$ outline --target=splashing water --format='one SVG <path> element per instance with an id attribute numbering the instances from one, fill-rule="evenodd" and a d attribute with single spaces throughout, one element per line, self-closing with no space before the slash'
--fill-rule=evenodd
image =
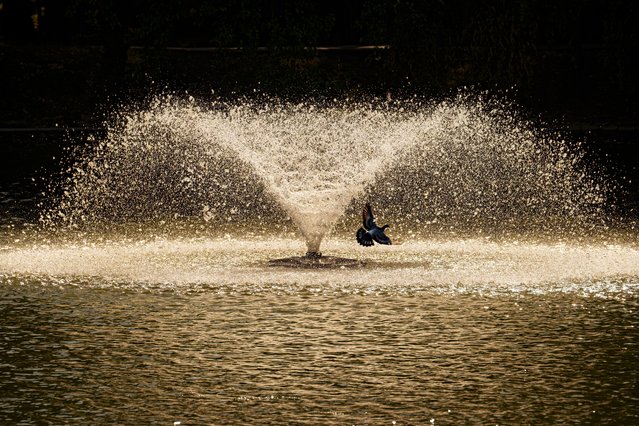
<path id="1" fill-rule="evenodd" d="M 179 228 L 178 218 L 200 218 L 214 228 L 271 235 L 287 231 L 289 218 L 304 236 L 308 251 L 317 252 L 327 232 L 352 232 L 354 213 L 339 222 L 345 211 L 355 213 L 364 197 L 372 200 L 378 214 L 390 220 L 395 235 L 412 236 L 467 232 L 492 235 L 512 231 L 519 235 L 533 231 L 552 233 L 579 233 L 605 223 L 605 211 L 611 190 L 595 170 L 585 171 L 580 150 L 557 137 L 551 137 L 512 115 L 508 108 L 476 98 L 461 96 L 454 100 L 435 104 L 409 103 L 388 105 L 380 104 L 347 103 L 324 106 L 309 103 L 283 104 L 276 101 L 257 103 L 213 103 L 209 105 L 167 97 L 156 99 L 149 107 L 121 113 L 109 126 L 107 134 L 96 146 L 83 151 L 58 190 L 61 196 L 41 217 L 49 227 L 87 229 L 125 223 L 167 223 Z"/>
<path id="2" fill-rule="evenodd" d="M 636 424 L 637 312 L 639 305 L 639 247 L 635 233 L 630 241 L 597 240 L 594 236 L 609 237 L 607 212 L 613 190 L 596 168 L 586 166 L 581 147 L 539 130 L 512 116 L 508 107 L 463 97 L 442 103 L 364 104 L 199 103 L 163 97 L 145 108 L 121 112 L 101 139 L 70 153 L 73 164 L 50 191 L 50 203 L 42 208 L 43 229 L 0 229 L 0 282 L 3 397 L 0 412 L 21 423 L 67 423 L 90 417 L 117 423 L 255 423 L 272 423 L 288 417 L 294 423 L 524 423 L 535 417 L 554 422 Z M 380 224 L 390 223 L 393 246 L 359 247 L 354 238 L 363 201 L 372 202 Z M 367 265 L 358 268 L 294 269 L 270 261 L 304 250 L 324 251 Z"/>

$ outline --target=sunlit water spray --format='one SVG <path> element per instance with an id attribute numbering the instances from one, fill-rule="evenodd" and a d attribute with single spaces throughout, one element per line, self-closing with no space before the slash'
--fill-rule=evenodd
<path id="1" fill-rule="evenodd" d="M 298 105 L 266 103 L 203 104 L 162 98 L 146 108 L 121 112 L 103 136 L 68 154 L 72 165 L 53 184 L 42 207 L 42 229 L 18 226 L 0 229 L 0 375 L 3 379 L 0 412 L 5 424 L 78 423 L 81 418 L 116 424 L 280 424 L 521 424 L 536 418 L 544 423 L 637 424 L 639 249 L 635 230 L 621 239 L 610 229 L 613 187 L 594 164 L 585 164 L 581 146 L 538 130 L 512 116 L 508 107 L 462 98 L 442 103 Z M 364 201 L 371 202 L 381 224 L 390 223 L 391 246 L 360 247 L 354 239 Z M 336 258 L 356 259 L 363 267 L 297 268 L 272 265 L 271 260 L 317 250 Z"/>
<path id="2" fill-rule="evenodd" d="M 111 125 L 105 138 L 81 154 L 61 187 L 61 198 L 43 214 L 42 222 L 55 228 L 63 226 L 84 229 L 130 222 L 166 221 L 182 217 L 199 217 L 220 227 L 237 225 L 267 234 L 290 219 L 301 232 L 310 251 L 319 251 L 322 239 L 331 231 L 352 202 L 358 210 L 364 197 L 370 200 L 379 214 L 392 222 L 392 229 L 426 235 L 452 229 L 462 232 L 471 229 L 492 233 L 515 228 L 518 235 L 540 228 L 566 235 L 604 224 L 611 190 L 597 171 L 586 169 L 578 146 L 569 147 L 565 141 L 547 136 L 514 117 L 502 107 L 464 98 L 432 105 L 412 104 L 390 105 L 345 104 L 321 107 L 311 104 L 234 104 L 214 103 L 208 106 L 166 98 L 155 101 L 149 108 L 121 114 Z"/>
<path id="3" fill-rule="evenodd" d="M 303 251 L 318 253 L 323 240 L 330 234 L 332 254 L 367 259 L 370 264 L 404 270 L 405 274 L 392 274 L 391 281 L 406 282 L 432 280 L 453 285 L 479 282 L 522 283 L 588 279 L 605 276 L 638 277 L 639 256 L 633 247 L 615 246 L 615 262 L 605 243 L 614 188 L 594 166 L 585 164 L 581 146 L 537 129 L 514 115 L 508 107 L 474 97 L 462 96 L 445 102 L 290 104 L 275 101 L 207 104 L 168 97 L 155 99 L 148 107 L 124 111 L 109 123 L 105 137 L 72 154 L 75 162 L 53 189 L 40 219 L 45 229 L 77 245 L 27 249 L 21 254 L 51 267 L 49 273 L 107 276 L 143 281 L 164 281 L 215 282 L 239 283 L 243 277 L 258 283 L 262 277 L 281 283 L 299 282 L 299 273 L 251 269 L 271 258 Z M 371 201 L 380 220 L 391 225 L 389 233 L 398 246 L 361 249 L 352 236 L 359 225 L 363 201 Z M 47 273 L 25 260 L 18 262 L 15 251 L 0 260 L 5 270 Z M 439 255 L 428 247 L 441 249 L 462 240 L 458 261 L 433 262 Z M 375 277 L 361 271 L 347 276 L 320 275 L 306 278 L 373 282 Z M 577 259 L 592 263 L 593 252 L 607 255 L 609 271 L 598 261 L 596 271 L 584 267 Z M 588 246 L 588 236 L 603 236 L 595 246 Z M 554 253 L 556 257 L 540 256 L 539 250 Z M 556 249 L 556 244 L 564 244 L 575 249 Z M 301 238 L 299 244 L 291 236 L 298 231 Z M 539 274 L 542 269 L 556 272 L 552 275 Z M 125 243 L 103 243 L 120 238 Z M 490 249 L 494 256 L 480 255 Z"/>

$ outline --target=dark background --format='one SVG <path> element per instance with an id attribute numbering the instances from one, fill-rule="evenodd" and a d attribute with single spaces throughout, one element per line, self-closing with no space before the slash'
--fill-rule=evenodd
<path id="1" fill-rule="evenodd" d="M 211 96 L 234 97 L 258 92 L 288 98 L 391 96 L 445 96 L 461 87 L 504 94 L 537 116 L 573 128 L 636 128 L 639 122 L 638 101 L 639 6 L 637 2 L 613 0 L 518 1 L 430 0 L 363 0 L 347 1 L 281 0 L 156 1 L 148 0 L 0 0 L 0 127 L 20 127 L 91 124 L 116 103 L 136 101 L 162 91 L 188 92 L 201 97 Z M 320 49 L 334 46 L 383 46 L 369 49 Z"/>
<path id="2" fill-rule="evenodd" d="M 626 218 L 639 215 L 639 104 L 638 100 L 639 2 L 614 0 L 515 1 L 433 0 L 281 0 L 154 1 L 150 0 L 0 0 L 0 217 L 14 224 L 34 215 L 34 205 L 45 192 L 46 178 L 59 172 L 67 148 L 90 143 L 106 116 L 125 104 L 137 104 L 165 92 L 194 95 L 199 99 L 273 96 L 291 100 L 394 98 L 417 96 L 432 100 L 454 95 L 458 90 L 493 94 L 519 106 L 519 113 L 544 127 L 560 129 L 567 138 L 584 142 L 586 159 L 602 168 L 618 183 L 615 203 Z"/>

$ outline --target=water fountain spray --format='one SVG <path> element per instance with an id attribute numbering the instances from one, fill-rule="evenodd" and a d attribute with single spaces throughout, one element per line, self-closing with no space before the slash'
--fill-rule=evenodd
<path id="1" fill-rule="evenodd" d="M 106 136 L 80 154 L 64 180 L 52 191 L 60 194 L 43 214 L 42 222 L 50 226 L 82 229 L 126 223 L 166 223 L 179 229 L 182 219 L 189 218 L 232 231 L 273 235 L 293 223 L 305 240 L 309 258 L 320 257 L 320 245 L 349 207 L 360 211 L 364 196 L 378 199 L 380 213 L 394 223 L 394 231 L 418 230 L 424 233 L 471 229 L 489 233 L 496 228 L 515 228 L 521 232 L 537 227 L 551 227 L 556 220 L 562 229 L 582 229 L 601 222 L 609 190 L 598 176 L 584 171 L 579 149 L 558 138 L 548 137 L 514 116 L 509 109 L 469 95 L 438 103 L 370 104 L 352 102 L 322 106 L 311 103 L 291 104 L 269 101 L 258 103 L 201 103 L 169 97 L 158 98 L 147 107 L 123 112 L 109 124 Z"/>

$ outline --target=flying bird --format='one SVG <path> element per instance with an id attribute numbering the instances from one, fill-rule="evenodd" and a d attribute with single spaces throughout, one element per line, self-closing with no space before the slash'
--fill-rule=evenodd
<path id="1" fill-rule="evenodd" d="M 359 244 L 363 246 L 370 246 L 374 245 L 374 241 L 380 244 L 390 245 L 391 241 L 384 233 L 385 229 L 389 227 L 389 225 L 385 225 L 381 227 L 377 226 L 370 204 L 366 203 L 362 213 L 363 223 L 363 227 L 359 228 L 356 233 L 356 238 Z"/>

